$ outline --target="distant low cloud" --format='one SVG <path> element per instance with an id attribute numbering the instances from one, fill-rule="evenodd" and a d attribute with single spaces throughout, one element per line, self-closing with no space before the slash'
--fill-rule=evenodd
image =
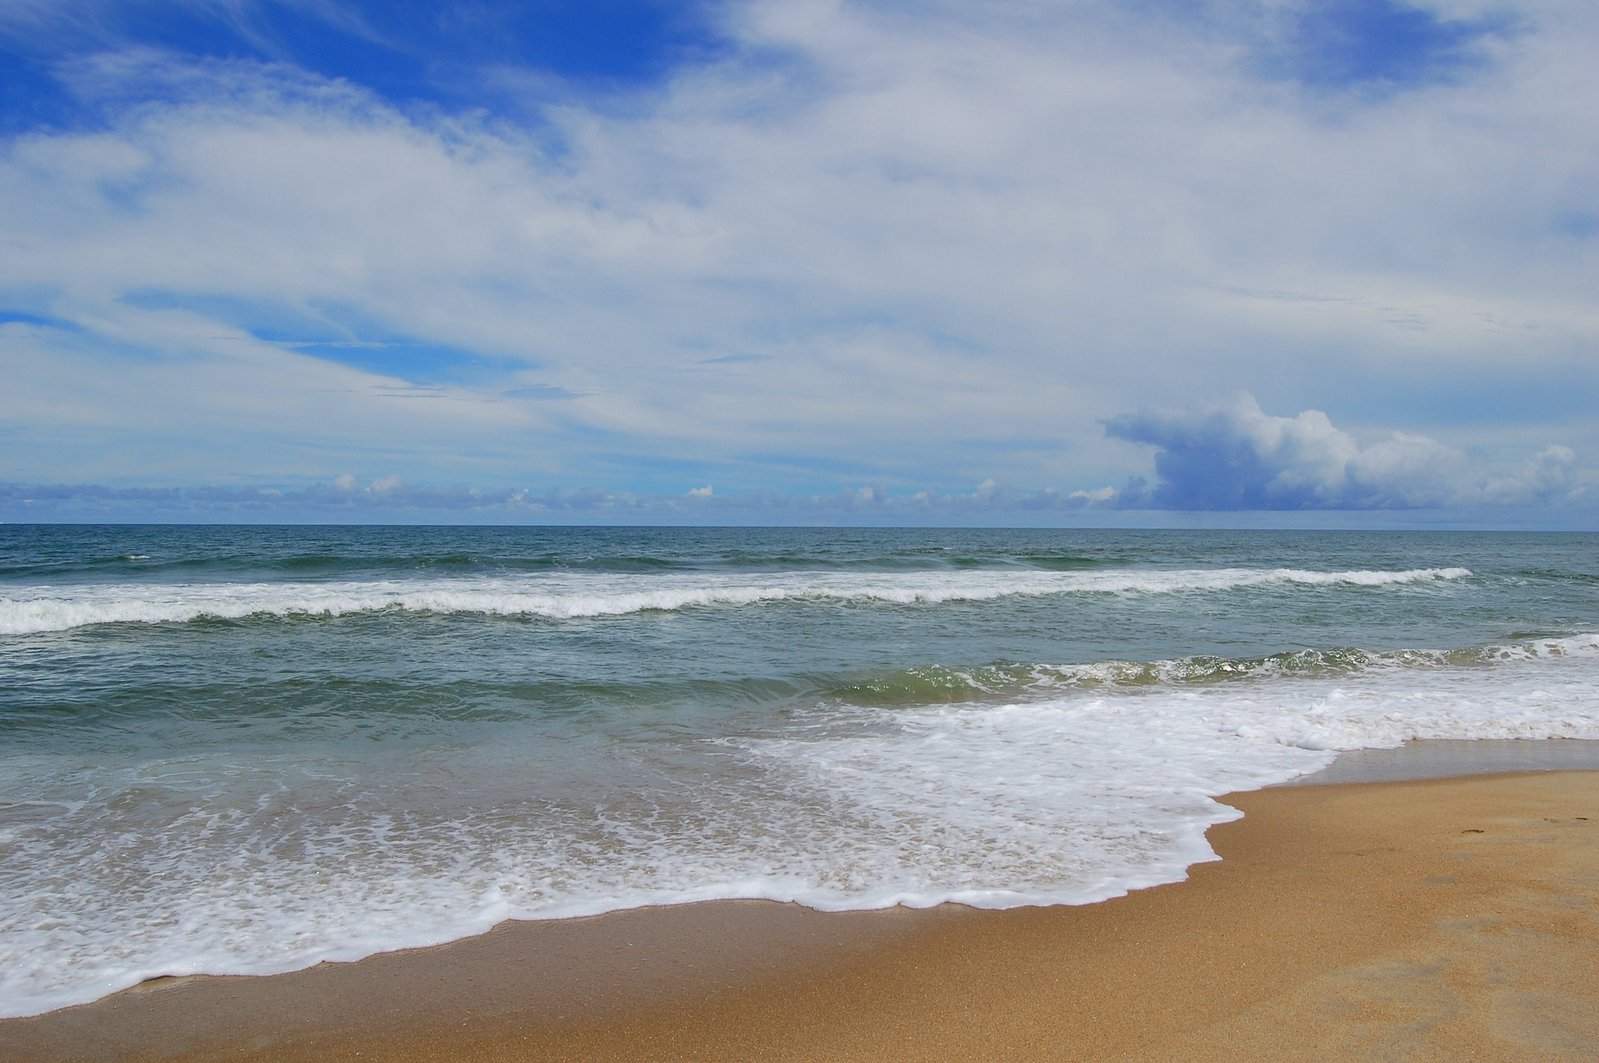
<path id="1" fill-rule="evenodd" d="M 7 520 L 80 518 L 122 520 L 143 516 L 166 520 L 385 519 L 414 515 L 518 518 L 530 522 L 558 513 L 644 510 L 671 503 L 666 500 L 641 499 L 630 494 L 589 490 L 561 490 L 535 494 L 526 489 L 483 489 L 461 486 L 409 485 L 395 474 L 365 482 L 345 473 L 330 481 L 291 489 L 218 486 L 168 487 L 117 487 L 98 484 L 30 484 L 0 483 L 0 516 Z"/>
<path id="2" fill-rule="evenodd" d="M 1246 395 L 1227 406 L 1173 413 L 1143 411 L 1106 422 L 1111 437 L 1156 447 L 1154 482 L 1132 475 L 1120 486 L 1074 489 L 1026 488 L 987 478 L 969 487 L 942 491 L 887 484 L 844 484 L 832 492 L 806 493 L 765 490 L 715 491 L 709 483 L 680 493 L 639 493 L 592 488 L 502 488 L 411 483 L 394 474 L 369 479 L 349 474 L 295 486 L 113 486 L 89 483 L 26 484 L 0 481 L 0 522 L 109 522 L 573 524 L 1079 526 L 1184 526 L 1206 512 L 1227 512 L 1247 523 L 1294 526 L 1435 524 L 1440 513 L 1453 513 L 1448 522 L 1497 526 L 1527 525 L 1517 514 L 1541 514 L 1546 526 L 1592 527 L 1599 480 L 1568 447 L 1553 445 L 1517 464 L 1488 469 L 1457 448 L 1423 436 L 1400 434 L 1363 445 L 1316 410 L 1290 418 L 1267 415 Z"/>
<path id="3" fill-rule="evenodd" d="M 539 524 L 586 523 L 877 523 L 913 519 L 978 520 L 997 511 L 1080 509 L 1083 502 L 1046 491 L 1012 495 L 988 481 L 969 494 L 944 495 L 927 492 L 895 495 L 873 485 L 844 488 L 832 494 L 803 495 L 776 491 L 752 491 L 718 495 L 709 483 L 678 495 L 629 493 L 594 489 L 487 489 L 457 485 L 416 485 L 393 475 L 367 480 L 348 474 L 288 489 L 239 486 L 123 487 L 89 483 L 28 484 L 0 482 L 0 522 L 108 521 L 249 522 L 432 522 Z"/>
<path id="4" fill-rule="evenodd" d="M 1105 501 L 1127 507 L 1203 511 L 1342 509 L 1368 510 L 1530 505 L 1572 501 L 1586 492 L 1573 450 L 1553 444 L 1518 466 L 1503 470 L 1484 469 L 1460 449 L 1422 435 L 1394 431 L 1388 438 L 1364 444 L 1338 427 L 1322 411 L 1306 410 L 1292 417 L 1267 415 L 1252 396 L 1244 395 L 1229 405 L 1176 412 L 1147 410 L 1113 417 L 1104 423 L 1110 437 L 1155 447 L 1156 484 L 1134 483 Z"/>

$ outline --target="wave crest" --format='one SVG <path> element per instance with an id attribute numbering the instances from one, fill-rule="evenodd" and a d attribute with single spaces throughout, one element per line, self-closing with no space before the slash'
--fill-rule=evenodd
<path id="1" fill-rule="evenodd" d="M 1146 570 L 1106 572 L 983 571 L 856 574 L 832 572 L 782 573 L 753 578 L 721 573 L 619 574 L 566 573 L 548 576 L 386 581 L 81 585 L 68 588 L 37 587 L 0 599 L 0 635 L 34 634 L 111 623 L 167 623 L 254 617 L 329 617 L 390 610 L 444 614 L 469 614 L 566 620 L 718 606 L 736 607 L 796 601 L 823 601 L 910 606 L 1056 595 L 1134 596 L 1191 593 L 1220 593 L 1262 587 L 1376 587 L 1458 580 L 1472 575 L 1465 567 L 1390 571 L 1316 571 L 1293 569 Z"/>
<path id="2" fill-rule="evenodd" d="M 1123 692 L 1160 688 L 1202 688 L 1219 684 L 1287 678 L 1334 679 L 1381 672 L 1474 667 L 1502 662 L 1599 655 L 1599 632 L 1569 636 L 1536 638 L 1511 643 L 1456 649 L 1402 649 L 1379 651 L 1354 648 L 1311 648 L 1240 658 L 1200 655 L 1155 661 L 1109 660 L 1073 665 L 1047 665 L 1000 661 L 974 666 L 929 665 L 873 675 L 839 684 L 826 693 L 835 701 L 867 707 L 919 706 L 1042 696 L 1065 690 Z"/>

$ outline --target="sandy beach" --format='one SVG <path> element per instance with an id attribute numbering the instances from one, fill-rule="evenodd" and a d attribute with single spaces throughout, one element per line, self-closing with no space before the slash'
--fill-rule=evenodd
<path id="1" fill-rule="evenodd" d="M 508 924 L 470 941 L 266 978 L 163 979 L 84 1007 L 0 1023 L 0 1055 L 12 1060 L 179 1059 L 1110 1059 L 1589 1059 L 1599 1052 L 1599 773 L 1563 771 L 1273 789 L 1226 798 L 1247 815 L 1210 833 L 1222 861 L 1195 866 L 1188 880 L 1090 906 L 986 912 L 961 909 L 830 914 L 763 902 L 724 902 L 546 923 Z"/>

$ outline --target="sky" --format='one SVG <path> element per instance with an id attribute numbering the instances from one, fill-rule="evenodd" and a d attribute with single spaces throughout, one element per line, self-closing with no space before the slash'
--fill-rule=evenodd
<path id="1" fill-rule="evenodd" d="M 0 0 L 0 521 L 141 521 L 1599 528 L 1599 6 L 1587 0 L 714 0 L 463 0 Z"/>

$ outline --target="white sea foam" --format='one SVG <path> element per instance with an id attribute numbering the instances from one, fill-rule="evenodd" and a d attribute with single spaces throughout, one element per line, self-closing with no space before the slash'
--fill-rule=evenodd
<path id="1" fill-rule="evenodd" d="M 1599 633 L 1489 647 L 1470 656 L 1379 654 L 1336 675 L 1294 675 L 1261 668 L 1239 682 L 1199 685 L 1165 678 L 1148 687 L 1041 691 L 1023 702 L 878 708 L 826 703 L 764 731 L 576 756 L 570 746 L 497 732 L 438 746 L 363 743 L 359 757 L 338 748 L 300 747 L 265 755 L 217 752 L 88 768 L 66 754 L 12 757 L 0 798 L 0 1012 L 17 1016 L 88 1000 L 155 975 L 197 972 L 267 973 L 463 936 L 510 917 L 562 917 L 644 905 L 730 897 L 764 897 L 834 910 L 955 901 L 985 907 L 1087 902 L 1183 877 L 1189 864 L 1213 858 L 1203 831 L 1236 814 L 1213 798 L 1323 767 L 1336 750 L 1395 745 L 1412 738 L 1599 738 Z"/>
<path id="2" fill-rule="evenodd" d="M 1472 575 L 1466 568 L 1434 568 L 1392 571 L 1329 571 L 1236 568 L 1213 570 L 1134 570 L 1081 573 L 1022 572 L 780 573 L 759 577 L 724 574 L 564 574 L 448 580 L 162 584 L 128 583 L 20 588 L 0 598 L 0 635 L 32 634 L 114 623 L 165 623 L 252 617 L 332 617 L 385 610 L 574 619 L 717 606 L 735 607 L 789 601 L 832 601 L 915 605 L 1073 594 L 1132 596 L 1228 591 L 1258 587 L 1373 587 L 1458 580 Z"/>

